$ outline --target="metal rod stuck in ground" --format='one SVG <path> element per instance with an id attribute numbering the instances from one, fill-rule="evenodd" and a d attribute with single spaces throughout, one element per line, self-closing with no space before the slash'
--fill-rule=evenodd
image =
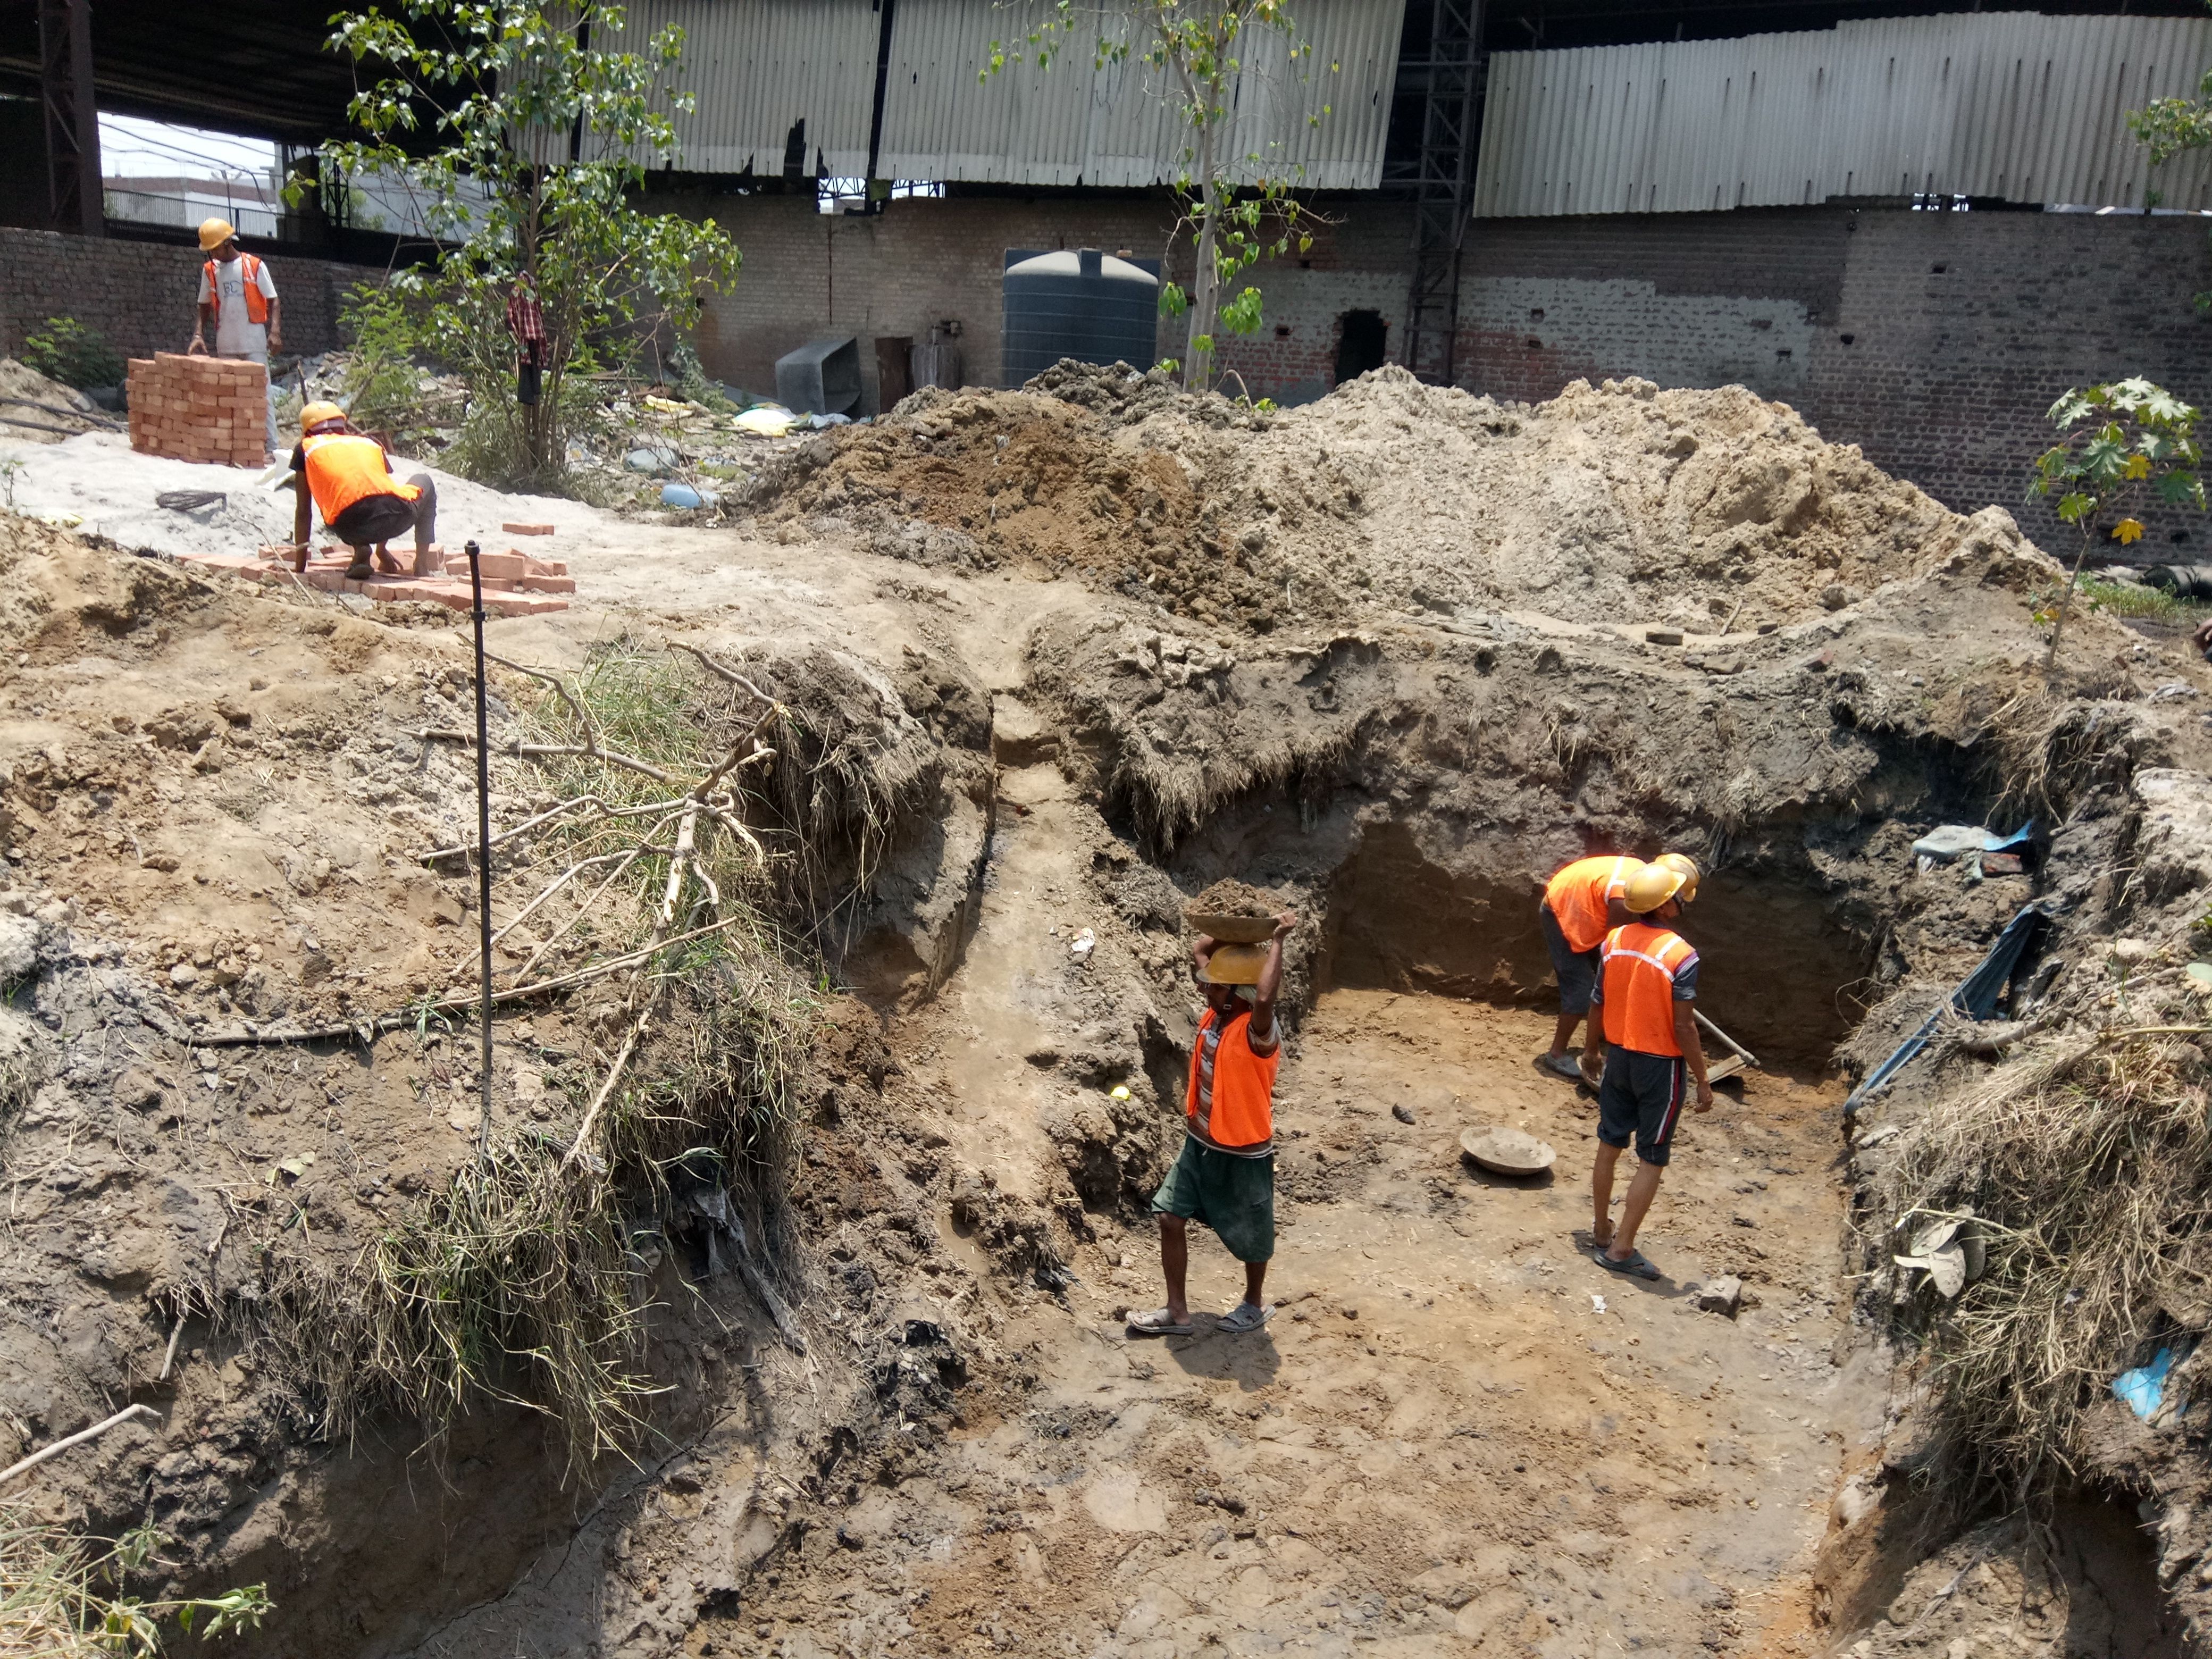
<path id="1" fill-rule="evenodd" d="M 480 945 L 480 1120 L 477 1152 L 480 1167 L 488 1166 L 492 1096 L 492 988 L 491 864 L 489 819 L 489 761 L 483 605 L 479 545 L 473 538 L 465 544 L 472 595 L 477 763 L 478 907 Z"/>

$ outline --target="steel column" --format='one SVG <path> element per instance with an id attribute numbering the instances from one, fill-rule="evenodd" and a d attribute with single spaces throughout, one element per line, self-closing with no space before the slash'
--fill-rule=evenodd
<path id="1" fill-rule="evenodd" d="M 1427 60 L 1407 67 L 1419 70 L 1426 85 L 1421 147 L 1410 185 L 1413 210 L 1412 276 L 1401 356 L 1405 365 L 1424 381 L 1449 385 L 1452 380 L 1462 250 L 1470 215 L 1475 149 L 1480 129 L 1484 0 L 1435 0 Z"/>
<path id="2" fill-rule="evenodd" d="M 39 0 L 41 82 L 52 228 L 92 236 L 105 234 L 104 198 L 90 31 L 90 0 Z"/>

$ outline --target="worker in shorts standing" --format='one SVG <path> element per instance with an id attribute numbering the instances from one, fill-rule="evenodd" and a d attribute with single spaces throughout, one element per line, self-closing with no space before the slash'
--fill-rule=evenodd
<path id="1" fill-rule="evenodd" d="M 319 401 L 301 410 L 302 437 L 289 460 L 297 498 L 293 550 L 295 570 L 305 570 L 313 510 L 319 510 L 329 532 L 350 548 L 352 557 L 345 579 L 358 581 L 399 571 L 388 544 L 392 538 L 411 531 L 415 542 L 414 575 L 428 577 L 442 571 L 442 554 L 434 541 L 436 499 L 434 480 L 420 472 L 403 483 L 392 475 L 389 455 L 376 439 L 356 432 L 337 405 Z"/>
<path id="2" fill-rule="evenodd" d="M 210 218 L 199 225 L 198 238 L 202 250 L 210 256 L 202 267 L 196 321 L 187 355 L 206 355 L 205 331 L 212 325 L 215 336 L 215 356 L 257 362 L 267 370 L 270 350 L 283 350 L 280 301 L 264 261 L 240 249 L 234 227 L 221 218 Z M 264 447 L 267 457 L 274 458 L 277 445 L 274 384 L 269 386 Z"/>
<path id="3" fill-rule="evenodd" d="M 1223 1245 L 1245 1266 L 1245 1289 L 1242 1303 L 1218 1322 L 1217 1329 L 1231 1334 L 1257 1330 L 1273 1311 L 1263 1300 L 1265 1273 L 1275 1246 L 1272 1098 L 1281 1045 L 1274 1010 L 1281 981 L 1283 945 L 1297 925 L 1294 914 L 1277 915 L 1273 935 L 1264 948 L 1223 945 L 1202 934 L 1194 945 L 1194 974 L 1207 1002 L 1194 1044 L 1186 1101 L 1186 1140 L 1152 1206 L 1159 1220 L 1167 1306 L 1129 1317 L 1129 1331 L 1142 1337 L 1191 1334 L 1194 1329 L 1187 1300 L 1188 1223 L 1195 1219 L 1212 1228 Z"/>
<path id="4" fill-rule="evenodd" d="M 1598 1091 L 1600 1119 L 1593 1181 L 1595 1261 L 1609 1271 L 1650 1280 L 1663 1276 L 1635 1247 L 1634 1240 L 1659 1188 L 1688 1085 L 1695 1084 L 1695 1113 L 1708 1111 L 1714 1102 L 1693 1012 L 1699 959 L 1694 947 L 1663 925 L 1680 916 L 1682 890 L 1695 885 L 1676 868 L 1654 862 L 1632 878 L 1623 902 L 1634 919 L 1607 934 L 1600 948 L 1600 972 L 1593 999 L 1593 1024 L 1601 1016 L 1607 1049 Z M 1610 1216 L 1616 1162 L 1632 1139 L 1639 1162 L 1617 1224 Z"/>

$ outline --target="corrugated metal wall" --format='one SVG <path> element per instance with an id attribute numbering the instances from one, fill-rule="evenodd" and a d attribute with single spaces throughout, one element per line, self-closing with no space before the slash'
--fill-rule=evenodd
<path id="1" fill-rule="evenodd" d="M 2183 155 L 2151 176 L 2145 153 L 2126 128 L 2126 113 L 2158 97 L 2192 93 L 2212 58 L 2212 19 L 2050 16 L 2018 12 L 1847 22 L 1832 30 L 1723 40 L 1498 54 L 1492 58 L 1475 194 L 1477 214 L 1493 216 L 1711 210 L 1932 192 L 2038 203 L 2142 207 L 2147 181 L 2172 208 L 2212 208 L 2212 155 Z"/>
<path id="2" fill-rule="evenodd" d="M 790 129 L 805 121 L 805 172 L 811 175 L 818 155 L 834 177 L 858 177 L 866 173 L 879 34 L 879 15 L 868 0 L 629 0 L 624 47 L 637 51 L 659 28 L 673 23 L 684 28 L 687 42 L 673 85 L 696 96 L 695 113 L 674 118 L 683 146 L 678 167 L 695 172 L 781 173 Z"/>
<path id="3" fill-rule="evenodd" d="M 1180 123 L 1148 87 L 1150 71 L 1133 63 L 1094 68 L 1094 46 L 1078 42 L 1043 72 L 1025 63 L 981 80 L 993 40 L 1020 40 L 1030 10 L 985 0 L 902 0 L 896 9 L 878 173 L 884 177 L 1138 187 L 1170 180 L 1179 170 L 1185 142 Z M 1369 189 L 1379 183 L 1404 0 L 1307 0 L 1295 9 L 1299 38 L 1312 46 L 1311 57 L 1293 66 L 1283 36 L 1266 33 L 1253 39 L 1225 149 L 1233 155 L 1264 155 L 1270 173 L 1295 173 L 1310 188 Z M 1326 105 L 1330 112 L 1313 125 L 1307 119 Z"/>

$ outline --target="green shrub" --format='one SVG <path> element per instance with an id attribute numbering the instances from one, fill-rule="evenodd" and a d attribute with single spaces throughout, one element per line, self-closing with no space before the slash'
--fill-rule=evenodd
<path id="1" fill-rule="evenodd" d="M 124 380 L 127 368 L 124 359 L 100 331 L 85 327 L 71 317 L 47 318 L 44 330 L 27 336 L 21 362 L 48 378 L 78 389 L 117 386 Z"/>

